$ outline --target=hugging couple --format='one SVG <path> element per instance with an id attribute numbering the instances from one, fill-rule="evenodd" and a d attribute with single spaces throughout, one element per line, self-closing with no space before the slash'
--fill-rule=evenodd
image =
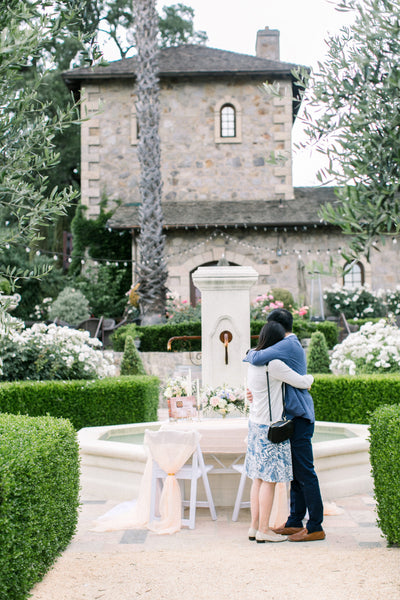
<path id="1" fill-rule="evenodd" d="M 244 361 L 248 363 L 247 393 L 250 404 L 248 444 L 245 465 L 247 476 L 253 480 L 250 497 L 251 509 L 251 526 L 248 533 L 249 539 L 260 543 L 285 541 L 298 542 L 324 540 L 325 533 L 322 527 L 323 506 L 318 479 L 314 467 L 311 439 L 314 431 L 315 418 L 313 400 L 308 390 L 313 382 L 313 376 L 306 374 L 307 369 L 305 353 L 297 337 L 292 333 L 293 315 L 285 309 L 278 308 L 271 312 L 259 335 L 258 345 L 247 353 Z M 276 528 L 271 529 L 269 524 L 276 483 L 290 481 L 290 513 L 287 522 Z M 268 432 L 270 423 L 282 419 L 284 390 L 285 415 L 294 422 L 294 432 L 290 439 L 277 444 L 269 441 Z M 308 510 L 308 522 L 302 524 Z"/>

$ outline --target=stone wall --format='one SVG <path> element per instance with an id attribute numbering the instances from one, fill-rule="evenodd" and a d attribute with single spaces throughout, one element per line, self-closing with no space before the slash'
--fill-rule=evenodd
<path id="1" fill-rule="evenodd" d="M 344 267 L 345 262 L 340 253 L 345 243 L 344 235 L 328 227 L 321 226 L 321 228 L 301 228 L 275 232 L 273 227 L 261 231 L 250 227 L 245 230 L 232 229 L 197 231 L 185 236 L 183 232 L 168 232 L 167 243 L 167 256 L 169 272 L 169 287 L 183 299 L 189 300 L 190 280 L 190 273 L 199 266 L 211 261 L 217 261 L 224 255 L 228 261 L 241 266 L 252 266 L 259 274 L 259 281 L 250 290 L 251 299 L 276 287 L 284 288 L 291 291 L 296 301 L 302 301 L 303 290 L 302 277 L 306 283 L 306 305 L 311 302 L 312 284 L 314 288 L 314 302 L 319 302 L 318 279 L 313 273 L 316 269 L 322 271 L 321 284 L 323 289 L 329 287 L 335 282 L 342 286 L 342 278 L 338 270 Z M 371 263 L 362 260 L 364 266 L 365 282 L 373 289 L 394 289 L 400 280 L 399 246 L 389 238 L 387 244 L 371 254 Z"/>
<path id="2" fill-rule="evenodd" d="M 291 159 L 281 166 L 268 165 L 266 160 L 271 151 L 284 151 L 290 157 L 291 145 L 291 89 L 289 83 L 281 83 L 282 97 L 269 98 L 259 90 L 260 81 L 236 80 L 228 83 L 200 81 L 201 82 L 162 83 L 160 98 L 161 107 L 160 128 L 162 162 L 163 200 L 187 201 L 210 200 L 292 199 Z M 137 157 L 137 139 L 132 124 L 136 125 L 135 104 L 135 91 L 131 83 L 123 80 L 114 80 L 87 85 L 83 92 L 82 116 L 90 116 L 82 125 L 82 202 L 89 207 L 89 215 L 97 215 L 102 192 L 109 198 L 129 202 L 139 202 L 139 165 Z M 217 142 L 215 132 L 216 107 L 223 101 L 236 103 L 241 121 L 241 142 Z"/>

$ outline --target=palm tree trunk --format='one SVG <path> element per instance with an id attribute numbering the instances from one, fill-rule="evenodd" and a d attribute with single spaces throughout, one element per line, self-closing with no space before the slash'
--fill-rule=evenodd
<path id="1" fill-rule="evenodd" d="M 159 87 L 157 57 L 158 51 L 157 39 L 158 25 L 158 17 L 155 7 L 155 0 L 136 0 L 136 41 L 138 57 L 137 82 L 137 102 L 136 106 L 139 129 L 138 155 L 140 166 L 140 191 L 141 197 L 139 251 L 138 275 L 142 324 L 160 322 L 165 319 L 167 269 L 164 257 L 165 237 L 162 232 L 163 218 L 161 203 L 162 187 L 160 159 L 159 116 Z"/>

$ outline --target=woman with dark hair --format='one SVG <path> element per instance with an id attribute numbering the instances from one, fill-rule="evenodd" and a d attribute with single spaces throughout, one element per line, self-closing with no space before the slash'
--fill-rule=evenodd
<path id="1" fill-rule="evenodd" d="M 245 465 L 247 476 L 253 480 L 250 497 L 251 507 L 251 526 L 248 533 L 249 539 L 259 542 L 277 542 L 284 541 L 286 537 L 275 533 L 269 526 L 270 517 L 274 496 L 276 482 L 288 482 L 292 480 L 292 468 L 290 442 L 287 440 L 278 444 L 270 442 L 267 437 L 270 423 L 281 419 L 283 410 L 282 393 L 282 384 L 287 383 L 292 386 L 303 389 L 309 388 L 313 382 L 313 375 L 300 375 L 294 371 L 283 362 L 275 359 L 269 362 L 268 366 L 255 366 L 249 363 L 248 368 L 247 388 L 251 391 L 253 400 L 250 406 L 248 444 Z M 261 350 L 271 346 L 282 340 L 285 336 L 285 330 L 281 324 L 271 320 L 265 324 L 261 330 L 256 350 Z M 267 378 L 266 370 L 268 370 L 271 408 L 270 418 Z"/>

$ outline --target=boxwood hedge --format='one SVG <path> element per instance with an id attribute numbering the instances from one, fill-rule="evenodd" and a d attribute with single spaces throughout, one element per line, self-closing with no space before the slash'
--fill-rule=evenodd
<path id="1" fill-rule="evenodd" d="M 146 352 L 155 351 L 162 352 L 167 350 L 167 344 L 169 339 L 173 337 L 186 336 L 201 336 L 201 321 L 187 321 L 179 323 L 167 323 L 160 325 L 143 326 L 129 325 L 122 326 L 116 330 L 112 337 L 113 349 L 119 352 L 123 352 L 126 336 L 140 334 L 140 351 Z M 338 342 L 338 329 L 336 323 L 328 321 L 322 322 L 312 322 L 305 320 L 295 319 L 293 327 L 293 331 L 300 339 L 311 336 L 314 331 L 321 331 L 325 336 L 327 344 L 330 349 Z M 172 347 L 172 351 L 197 351 L 201 350 L 201 339 L 197 340 L 174 340 Z M 251 320 L 250 325 L 251 336 L 259 335 L 261 328 L 265 324 L 265 320 Z"/>
<path id="2" fill-rule="evenodd" d="M 370 457 L 374 482 L 375 497 L 377 502 L 378 523 L 389 544 L 400 545 L 400 463 L 400 405 L 381 406 L 370 416 Z"/>
<path id="3" fill-rule="evenodd" d="M 79 454 L 76 433 L 68 420 L 46 417 L 34 418 L 2 414 L 0 421 L 0 598 L 10 600 L 24 600 L 35 583 L 40 580 L 59 554 L 67 547 L 75 531 L 77 520 L 79 500 Z"/>
<path id="4" fill-rule="evenodd" d="M 57 381 L 30 381 L 8 382 L 0 383 L 0 412 L 33 416 L 40 416 L 49 415 L 55 417 L 68 418 L 77 430 L 86 427 L 141 422 L 156 421 L 159 398 L 159 381 L 157 377 L 143 376 L 123 376 L 87 381 L 79 380 Z"/>
<path id="5" fill-rule="evenodd" d="M 311 389 L 311 394 L 313 398 L 317 420 L 350 423 L 369 424 L 372 412 L 380 406 L 387 404 L 400 404 L 400 375 L 394 374 L 380 375 L 350 376 L 320 375 L 315 375 L 315 379 Z"/>

